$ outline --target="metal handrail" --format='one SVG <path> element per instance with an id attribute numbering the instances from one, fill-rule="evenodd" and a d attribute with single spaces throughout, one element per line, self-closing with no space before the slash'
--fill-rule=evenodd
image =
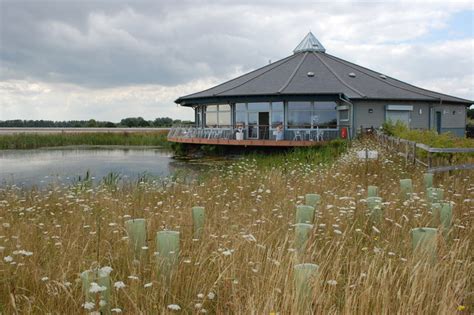
<path id="1" fill-rule="evenodd" d="M 225 139 L 229 140 L 234 139 L 239 139 L 237 133 L 243 132 L 243 135 L 239 135 L 243 140 L 277 140 L 277 134 L 271 131 L 277 130 L 269 125 L 251 125 L 249 126 L 236 128 L 232 127 L 224 128 L 202 128 L 185 126 L 181 127 L 173 127 L 168 134 L 168 138 L 190 138 L 213 139 Z M 287 129 L 283 130 L 283 139 L 279 140 L 302 141 L 326 141 L 335 139 L 339 137 L 339 129 L 333 129 L 305 128 L 303 129 Z M 249 133 L 251 129 L 248 127 L 255 128 L 258 136 L 258 138 L 251 138 Z M 261 134 L 265 135 L 263 139 L 262 138 Z"/>

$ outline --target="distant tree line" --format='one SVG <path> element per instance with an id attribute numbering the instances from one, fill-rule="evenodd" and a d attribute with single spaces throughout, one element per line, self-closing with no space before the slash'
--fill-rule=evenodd
<path id="1" fill-rule="evenodd" d="M 172 118 L 166 117 L 157 118 L 154 120 L 146 120 L 141 117 L 129 117 L 123 119 L 118 123 L 107 121 L 97 121 L 93 119 L 87 120 L 54 121 L 50 120 L 6 120 L 4 121 L 0 120 L 0 127 L 21 127 L 44 128 L 103 128 L 126 127 L 170 127 L 174 125 L 190 125 L 195 122 L 184 120 L 173 120 Z"/>

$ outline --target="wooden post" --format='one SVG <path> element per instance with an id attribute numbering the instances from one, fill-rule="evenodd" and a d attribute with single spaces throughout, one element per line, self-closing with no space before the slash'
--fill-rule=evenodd
<path id="1" fill-rule="evenodd" d="M 203 207 L 194 207 L 192 208 L 193 228 L 193 238 L 195 239 L 199 239 L 201 238 L 205 220 L 205 208 Z"/>
<path id="2" fill-rule="evenodd" d="M 146 223 L 145 219 L 134 219 L 125 221 L 125 225 L 129 239 L 129 243 L 134 255 L 134 259 L 141 259 L 146 252 L 144 248 L 146 245 Z"/>
<path id="3" fill-rule="evenodd" d="M 296 224 L 295 225 L 295 247 L 297 251 L 297 252 L 300 256 L 304 251 L 306 247 L 313 225 L 311 224 L 302 223 L 298 223 Z"/>
<path id="4" fill-rule="evenodd" d="M 313 295 L 312 280 L 318 273 L 319 266 L 315 264 L 305 263 L 303 264 L 299 264 L 294 266 L 294 276 L 296 296 L 297 309 L 299 314 L 313 313 L 311 309 L 311 300 Z"/>
<path id="5" fill-rule="evenodd" d="M 305 205 L 312 206 L 312 207 L 317 208 L 319 205 L 321 197 L 319 194 L 306 194 L 305 197 Z"/>
<path id="6" fill-rule="evenodd" d="M 311 206 L 303 205 L 298 205 L 296 211 L 296 222 L 294 223 L 312 223 L 314 219 L 314 216 L 315 208 Z"/>
<path id="7" fill-rule="evenodd" d="M 400 182 L 400 189 L 402 197 L 403 198 L 406 200 L 407 199 L 411 198 L 411 196 L 413 192 L 413 188 L 412 181 L 411 179 L 401 179 Z"/>
<path id="8" fill-rule="evenodd" d="M 408 164 L 409 156 L 409 146 L 407 141 L 405 144 L 405 152 L 406 164 Z"/>
<path id="9" fill-rule="evenodd" d="M 437 228 L 421 227 L 423 228 L 415 228 L 411 230 L 412 238 L 412 242 L 413 252 L 418 255 L 418 258 L 423 258 L 428 257 L 432 262 L 436 261 L 437 241 Z"/>
<path id="10" fill-rule="evenodd" d="M 416 142 L 414 142 L 413 145 L 413 165 L 416 165 L 416 147 L 417 149 L 416 145 Z"/>
<path id="11" fill-rule="evenodd" d="M 428 164 L 427 162 L 428 166 L 428 169 L 431 169 L 432 165 L 432 158 L 431 153 L 429 150 L 427 154 L 428 158 Z"/>
<path id="12" fill-rule="evenodd" d="M 161 231 L 156 233 L 157 255 L 157 263 L 158 273 L 160 277 L 165 278 L 169 282 L 175 264 L 177 264 L 180 250 L 179 244 L 180 236 L 179 232 L 175 231 Z"/>

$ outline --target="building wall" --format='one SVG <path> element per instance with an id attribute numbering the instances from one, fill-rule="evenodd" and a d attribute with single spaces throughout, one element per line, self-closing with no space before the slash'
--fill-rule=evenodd
<path id="1" fill-rule="evenodd" d="M 388 101 L 354 101 L 354 127 L 357 131 L 361 128 L 371 128 L 369 127 L 379 128 L 384 123 L 386 115 L 386 105 L 409 105 L 413 106 L 413 111 L 410 111 L 410 128 L 415 129 L 436 129 L 436 120 L 435 116 L 436 111 L 442 112 L 441 123 L 441 131 L 444 132 L 450 131 L 459 136 L 464 136 L 466 121 L 466 108 L 464 105 L 444 104 L 425 102 L 410 102 L 406 101 L 402 102 Z M 369 109 L 372 109 L 372 113 L 369 113 Z"/>
<path id="2" fill-rule="evenodd" d="M 432 121 L 435 122 L 435 112 L 441 112 L 441 132 L 451 132 L 459 136 L 464 136 L 465 132 L 466 120 L 466 107 L 462 105 L 454 105 L 446 104 L 442 105 L 436 104 L 438 105 L 433 106 L 432 113 Z M 435 123 L 433 123 L 432 128 L 436 128 Z"/>

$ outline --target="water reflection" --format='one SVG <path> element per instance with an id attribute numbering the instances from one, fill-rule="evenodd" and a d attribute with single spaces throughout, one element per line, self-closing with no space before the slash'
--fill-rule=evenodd
<path id="1" fill-rule="evenodd" d="M 0 151 L 0 185 L 13 184 L 20 186 L 46 185 L 50 183 L 71 183 L 80 176 L 84 176 L 88 170 L 96 183 L 111 172 L 120 174 L 123 179 L 135 179 L 144 172 L 155 177 L 165 177 L 171 175 L 179 170 L 195 175 L 207 167 L 198 163 L 192 163 L 174 159 L 170 151 L 158 148 L 154 149 L 118 148 L 107 149 L 101 148 L 60 148 L 58 149 L 12 150 Z"/>

